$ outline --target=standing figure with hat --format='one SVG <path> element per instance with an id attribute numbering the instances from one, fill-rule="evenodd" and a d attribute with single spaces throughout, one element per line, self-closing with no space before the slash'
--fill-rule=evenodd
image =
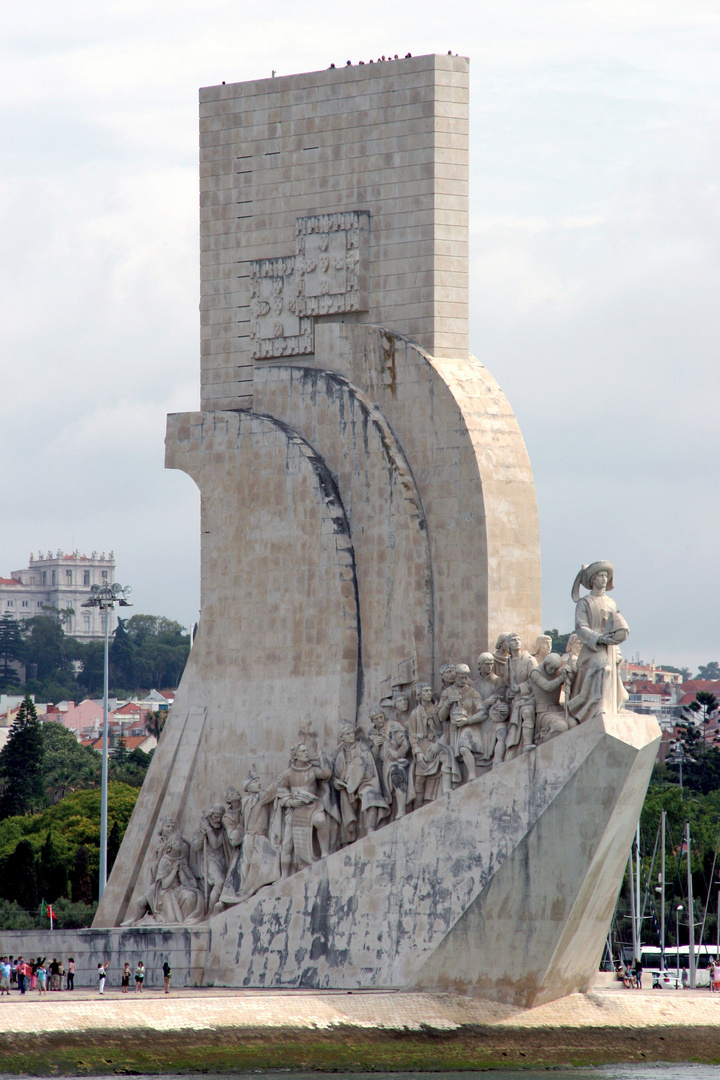
<path id="1" fill-rule="evenodd" d="M 614 567 L 612 563 L 600 561 L 582 567 L 575 579 L 572 590 L 572 598 L 576 605 L 576 633 L 582 644 L 568 704 L 569 713 L 581 723 L 603 714 L 614 714 L 621 710 L 628 696 L 619 675 L 620 656 L 618 647 L 628 636 L 629 628 L 614 602 L 607 594 L 614 587 Z M 580 585 L 591 591 L 585 597 L 580 596 Z"/>

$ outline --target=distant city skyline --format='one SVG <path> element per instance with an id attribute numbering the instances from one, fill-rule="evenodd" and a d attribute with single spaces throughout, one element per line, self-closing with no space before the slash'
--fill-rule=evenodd
<path id="1" fill-rule="evenodd" d="M 6 14 L 1 82 L 4 105 L 4 157 L 0 172 L 0 228 L 4 240 L 0 420 L 4 438 L 0 488 L 0 577 L 25 564 L 31 549 L 115 550 L 118 580 L 133 587 L 133 613 L 163 614 L 189 626 L 199 609 L 199 495 L 188 476 L 163 470 L 165 414 L 199 408 L 197 87 L 327 67 L 390 53 L 462 52 L 471 59 L 471 349 L 497 378 L 518 417 L 532 462 L 538 494 L 543 560 L 543 628 L 572 628 L 570 589 L 580 563 L 609 558 L 616 563 L 616 599 L 631 628 L 626 654 L 692 668 L 720 658 L 720 592 L 715 553 L 720 518 L 717 342 L 720 338 L 719 208 L 720 11 L 702 2 L 578 5 L 567 0 L 499 5 L 367 4 L 362 17 L 319 0 L 312 8 L 282 0 L 270 11 L 248 11 L 221 0 L 208 8 L 162 3 L 143 9 L 122 0 L 111 9 L 40 2 Z"/>

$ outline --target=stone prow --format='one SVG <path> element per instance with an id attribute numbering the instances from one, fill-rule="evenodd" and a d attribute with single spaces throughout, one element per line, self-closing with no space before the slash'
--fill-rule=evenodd
<path id="1" fill-rule="evenodd" d="M 654 719 L 624 712 L 619 718 L 596 719 L 510 762 L 338 852 L 213 918 L 206 976 L 220 984 L 251 987 L 374 988 L 418 988 L 469 993 L 525 1007 L 592 986 L 661 733 Z"/>

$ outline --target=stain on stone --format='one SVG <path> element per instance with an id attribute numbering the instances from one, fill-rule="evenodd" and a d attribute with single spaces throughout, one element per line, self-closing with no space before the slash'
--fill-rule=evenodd
<path id="1" fill-rule="evenodd" d="M 395 354 L 396 348 L 396 342 L 395 335 L 385 329 L 380 336 L 381 360 L 381 376 L 383 385 L 388 389 L 393 397 L 396 397 L 397 385 L 396 360 Z"/>

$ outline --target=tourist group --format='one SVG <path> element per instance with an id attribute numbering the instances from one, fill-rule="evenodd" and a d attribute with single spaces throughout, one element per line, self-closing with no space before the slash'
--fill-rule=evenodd
<path id="1" fill-rule="evenodd" d="M 5 993 L 10 994 L 11 987 L 15 986 L 21 994 L 25 994 L 28 989 L 32 990 L 37 989 L 40 994 L 50 991 L 74 990 L 75 960 L 70 957 L 66 968 L 61 960 L 55 958 L 48 964 L 46 958 L 33 958 L 27 961 L 23 957 L 3 956 L 0 960 L 0 995 Z"/>
<path id="2" fill-rule="evenodd" d="M 46 958 L 33 958 L 27 961 L 23 957 L 3 956 L 0 960 L 0 995 L 9 994 L 14 987 L 23 995 L 29 990 L 37 990 L 41 996 L 49 991 L 74 990 L 75 962 L 72 956 L 65 967 L 62 961 L 55 958 L 48 964 Z M 146 969 L 141 959 L 134 968 L 134 974 L 129 963 L 124 964 L 121 974 L 121 993 L 128 993 L 131 981 L 134 977 L 135 992 L 142 992 L 145 983 Z M 100 994 L 104 994 L 110 960 L 97 965 L 98 990 Z M 164 992 L 169 994 L 172 971 L 169 963 L 166 959 L 163 964 L 163 974 Z"/>

